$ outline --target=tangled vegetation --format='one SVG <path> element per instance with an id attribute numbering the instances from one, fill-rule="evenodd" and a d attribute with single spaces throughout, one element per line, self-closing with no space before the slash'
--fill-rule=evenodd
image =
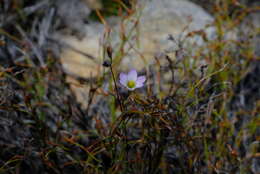
<path id="1" fill-rule="evenodd" d="M 139 73 L 146 76 L 146 81 L 143 87 L 132 91 L 120 86 L 118 76 L 120 72 L 112 60 L 118 51 L 113 48 L 105 48 L 108 62 L 104 62 L 107 72 L 92 83 L 84 79 L 79 79 L 82 83 L 90 83 L 91 87 L 89 93 L 88 106 L 85 110 L 78 104 L 66 80 L 66 75 L 57 56 L 55 44 L 51 39 L 42 37 L 49 18 L 45 1 L 39 1 L 39 7 L 29 8 L 33 3 L 25 0 L 23 4 L 16 1 L 9 3 L 4 0 L 0 7 L 0 17 L 6 19 L 0 21 L 0 131 L 0 173 L 55 173 L 59 174 L 74 173 L 98 174 L 103 173 L 114 174 L 118 173 L 153 174 L 165 173 L 202 174 L 239 173 L 243 174 L 258 173 L 260 169 L 260 102 L 260 70 L 259 55 L 254 48 L 255 39 L 259 36 L 259 28 L 244 32 L 241 28 L 241 23 L 251 14 L 260 9 L 256 6 L 250 7 L 231 0 L 216 1 L 212 8 L 215 19 L 213 25 L 216 29 L 217 37 L 213 40 L 208 39 L 202 31 L 190 33 L 187 37 L 195 35 L 201 36 L 206 44 L 195 52 L 191 48 L 187 48 L 182 45 L 183 41 L 169 36 L 169 40 L 178 46 L 173 52 L 176 58 L 172 60 L 167 52 L 161 54 L 157 60 L 158 64 Z M 231 39 L 226 36 L 235 31 L 239 33 L 239 37 Z M 104 83 L 109 85 L 109 91 L 102 90 Z M 166 65 L 160 64 L 160 60 L 166 62 Z M 232 6 L 233 12 L 228 8 Z M 170 76 L 164 77 L 164 73 Z"/>

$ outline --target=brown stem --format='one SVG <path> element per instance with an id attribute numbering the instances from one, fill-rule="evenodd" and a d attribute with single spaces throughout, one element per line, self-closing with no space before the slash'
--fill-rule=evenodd
<path id="1" fill-rule="evenodd" d="M 116 93 L 117 95 L 117 99 L 119 103 L 121 112 L 123 112 L 123 108 L 120 97 L 118 90 L 118 89 L 115 78 L 113 71 L 113 69 L 111 65 L 110 67 L 110 71 L 111 69 L 112 76 L 115 86 Z"/>

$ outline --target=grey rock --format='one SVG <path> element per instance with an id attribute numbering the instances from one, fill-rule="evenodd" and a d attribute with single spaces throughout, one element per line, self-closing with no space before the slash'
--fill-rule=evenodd
<path id="1" fill-rule="evenodd" d="M 204 30 L 206 34 L 211 39 L 214 33 L 214 28 L 209 28 L 205 26 L 211 23 L 214 18 L 200 7 L 193 3 L 185 0 L 154 0 L 150 1 L 146 0 L 141 0 L 137 5 L 137 12 L 123 21 L 118 17 L 114 17 L 106 19 L 107 24 L 111 31 L 109 34 L 104 31 L 108 31 L 108 27 L 100 23 L 93 22 L 89 24 L 78 23 L 73 21 L 80 29 L 85 31 L 84 33 L 85 37 L 80 40 L 71 35 L 57 34 L 56 36 L 59 40 L 65 46 L 62 51 L 61 56 L 61 61 L 66 72 L 70 75 L 85 78 L 97 77 L 104 72 L 102 65 L 105 57 L 103 56 L 104 46 L 112 46 L 114 61 L 121 62 L 115 68 L 126 71 L 131 68 L 142 70 L 146 68 L 150 65 L 154 64 L 155 60 L 154 56 L 163 52 L 175 49 L 176 45 L 172 42 L 168 40 L 169 34 L 173 36 L 177 40 L 186 40 L 186 45 L 190 45 L 194 48 L 203 44 L 203 39 L 197 36 L 185 38 L 188 33 L 195 30 Z M 81 88 L 71 85 L 82 104 L 86 97 L 85 96 L 89 88 L 87 85 Z M 122 30 L 121 26 L 124 26 L 124 34 L 127 41 L 122 41 Z M 77 82 L 73 78 L 68 77 L 69 82 L 74 84 Z M 69 14 L 68 17 L 72 19 L 74 18 L 73 14 Z M 174 59 L 174 55 L 170 56 Z"/>
<path id="2" fill-rule="evenodd" d="M 252 38 L 253 42 L 252 41 L 252 46 L 254 49 L 255 54 L 258 58 L 260 55 L 260 36 L 259 32 L 254 32 L 258 30 L 259 30 L 260 26 L 260 12 L 259 10 L 251 13 L 245 18 L 240 27 L 240 28 L 244 34 L 245 35 L 250 35 L 247 33 L 251 33 L 253 34 Z M 254 8 L 254 7 L 258 7 L 260 6 L 260 2 L 253 2 L 249 5 Z"/>
<path id="3" fill-rule="evenodd" d="M 84 23 L 89 15 L 91 11 L 86 5 L 83 1 L 79 0 L 57 0 L 56 4 L 57 8 L 57 14 L 61 19 L 64 24 L 73 32 L 77 33 L 79 36 L 80 37 L 84 36 L 84 31 L 82 30 L 82 26 L 86 23 Z"/>

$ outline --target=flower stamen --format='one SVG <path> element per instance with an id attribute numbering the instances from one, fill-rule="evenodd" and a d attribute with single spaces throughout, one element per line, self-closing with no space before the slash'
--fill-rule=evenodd
<path id="1" fill-rule="evenodd" d="M 134 88 L 136 85 L 135 81 L 131 80 L 130 79 L 127 83 L 127 87 L 130 88 Z"/>

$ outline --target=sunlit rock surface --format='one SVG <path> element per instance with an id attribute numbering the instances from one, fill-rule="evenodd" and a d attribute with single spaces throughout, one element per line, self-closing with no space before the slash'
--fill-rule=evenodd
<path id="1" fill-rule="evenodd" d="M 183 39 L 188 32 L 205 29 L 208 37 L 212 37 L 214 29 L 205 27 L 213 21 L 213 19 L 209 14 L 200 7 L 191 2 L 183 0 L 154 0 L 150 1 L 144 0 L 139 2 L 136 8 L 136 13 L 124 20 L 115 17 L 106 19 L 107 27 L 100 23 L 95 23 L 93 22 L 82 26 L 81 30 L 85 29 L 84 37 L 79 38 L 71 35 L 58 34 L 58 38 L 66 45 L 62 50 L 61 61 L 66 72 L 71 75 L 86 78 L 96 77 L 102 74 L 103 70 L 102 63 L 106 57 L 103 54 L 104 46 L 108 45 L 112 47 L 114 60 L 117 63 L 115 68 L 126 71 L 132 68 L 139 70 L 146 68 L 147 66 L 155 63 L 155 54 L 169 50 L 173 50 L 176 45 L 167 38 L 171 35 L 177 40 L 181 38 Z M 203 42 L 201 38 L 197 36 L 196 37 L 185 39 L 191 44 L 196 44 L 201 45 Z M 125 42 L 122 41 L 122 33 L 127 41 Z M 111 31 L 110 34 L 107 33 L 109 27 Z M 80 91 L 76 89 L 76 93 Z M 80 97 L 80 94 L 75 95 Z"/>
<path id="2" fill-rule="evenodd" d="M 198 6 L 190 2 L 182 0 L 175 0 L 149 1 L 143 0 L 138 6 L 137 14 L 132 15 L 131 17 L 123 22 L 125 29 L 125 36 L 130 36 L 124 46 L 124 51 L 123 60 L 119 67 L 130 69 L 129 68 L 143 69 L 145 66 L 154 62 L 154 55 L 159 52 L 169 49 L 175 45 L 167 40 L 169 34 L 173 35 L 177 39 L 189 31 L 199 30 L 202 29 L 213 20 L 211 16 Z M 115 50 L 113 52 L 118 51 L 121 43 L 120 33 L 122 33 L 122 29 L 120 29 L 120 18 L 114 19 L 107 19 L 107 21 L 112 30 L 110 35 L 110 39 L 106 39 L 102 36 L 106 30 L 104 25 L 99 23 L 92 23 L 81 26 L 86 30 L 85 37 L 79 39 L 76 37 L 68 35 L 62 35 L 61 40 L 62 40 L 73 48 L 64 48 L 61 55 L 62 61 L 66 70 L 74 74 L 87 78 L 91 76 L 95 76 L 99 74 L 103 60 L 102 49 L 105 42 L 109 42 Z M 200 43 L 202 42 L 201 38 L 193 38 L 193 41 Z M 87 56 L 84 53 L 93 56 L 96 60 L 92 60 Z M 213 29 L 207 29 L 208 34 L 212 34 Z M 133 29 L 137 21 L 138 23 L 136 29 Z M 139 21 L 138 18 L 139 14 L 141 16 Z"/>

